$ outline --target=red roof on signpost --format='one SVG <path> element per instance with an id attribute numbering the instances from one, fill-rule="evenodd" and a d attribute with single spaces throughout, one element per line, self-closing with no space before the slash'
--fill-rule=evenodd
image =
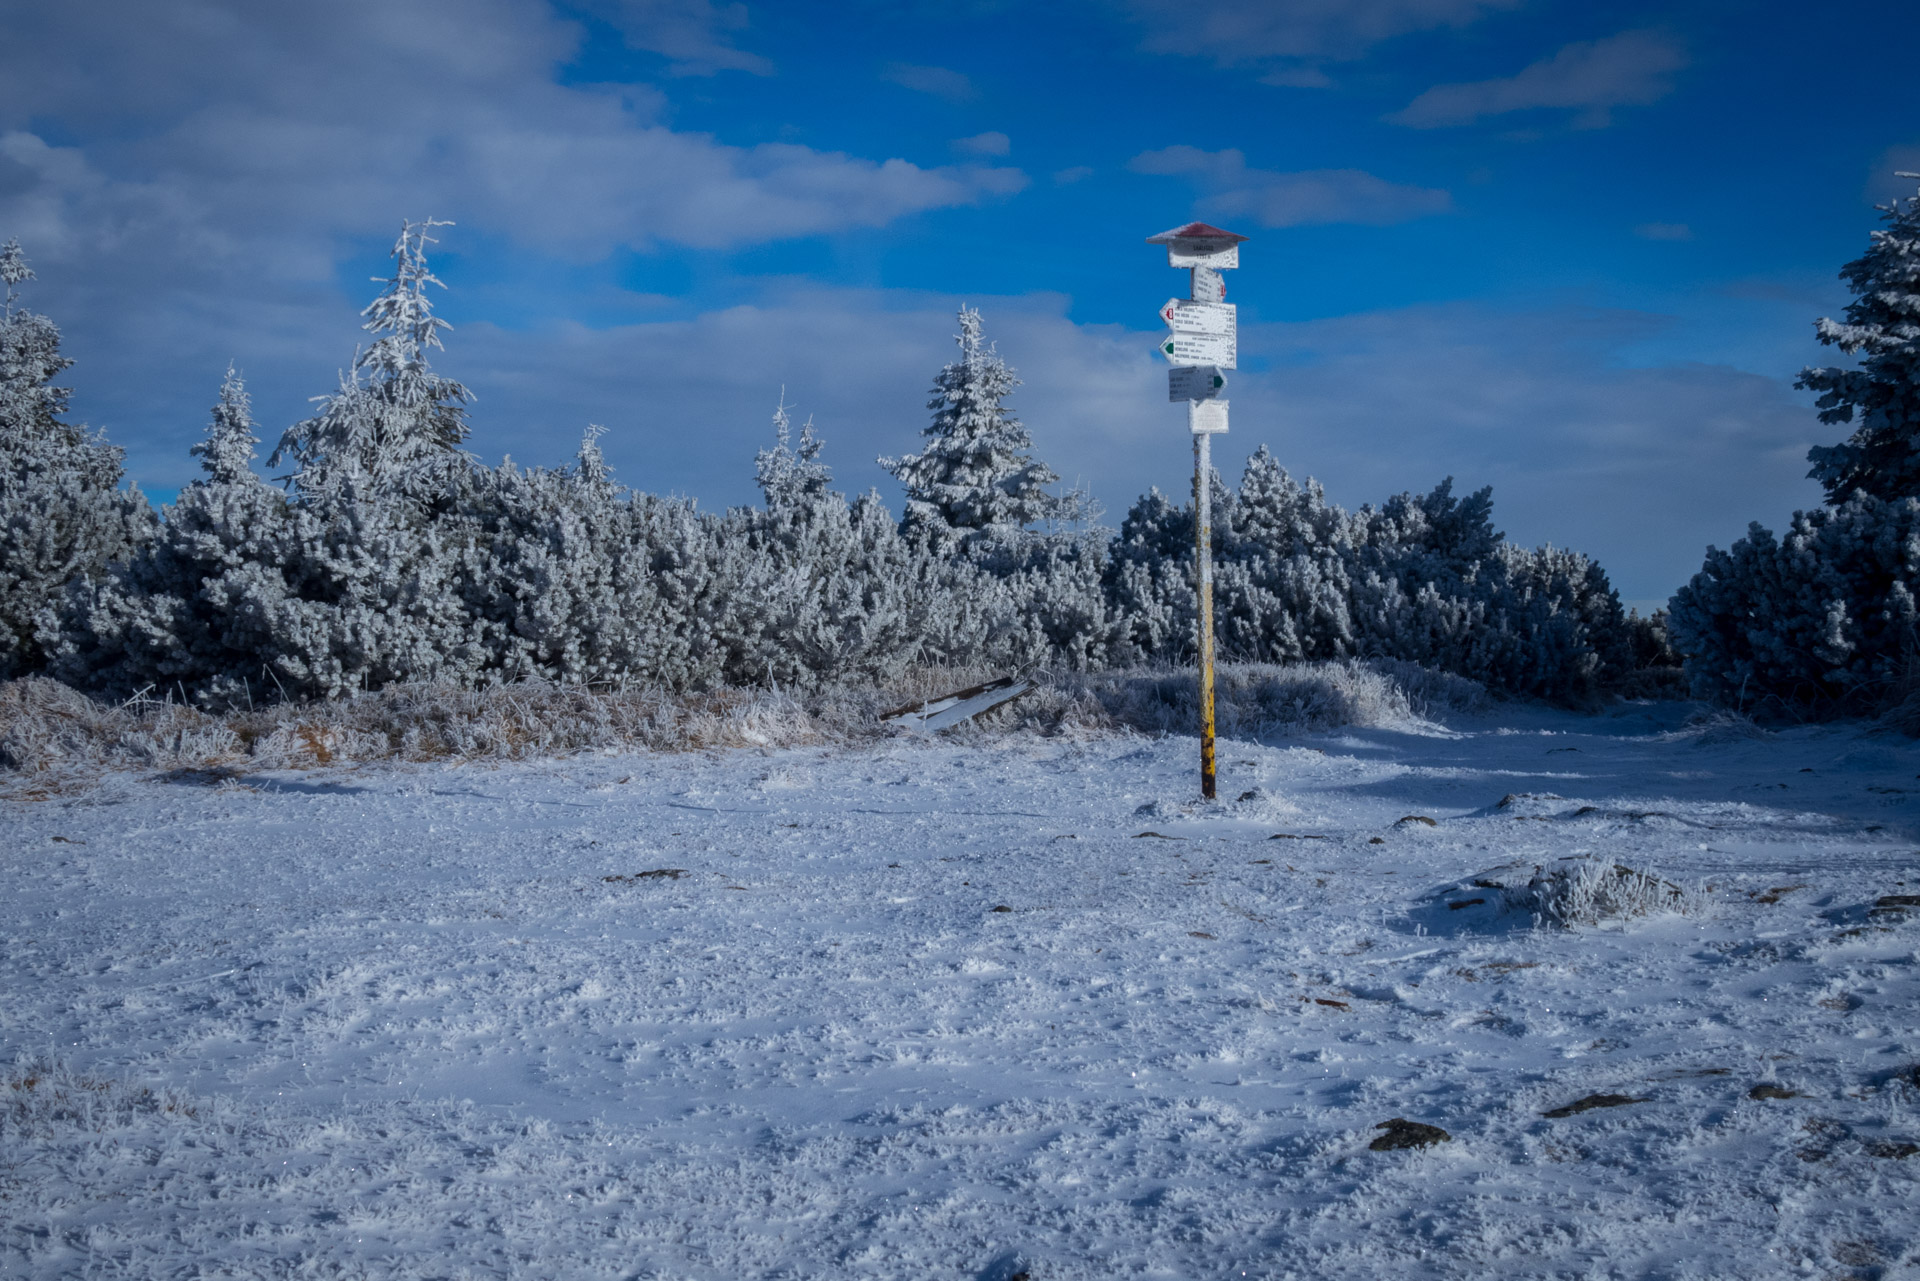
<path id="1" fill-rule="evenodd" d="M 1202 222 L 1193 222 L 1183 226 L 1148 237 L 1146 243 L 1155 244 L 1169 243 L 1176 240 L 1220 240 L 1232 243 L 1244 242 L 1248 237 L 1224 230 Z"/>

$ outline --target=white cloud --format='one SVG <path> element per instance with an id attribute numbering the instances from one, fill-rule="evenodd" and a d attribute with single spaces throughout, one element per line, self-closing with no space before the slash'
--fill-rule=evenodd
<path id="1" fill-rule="evenodd" d="M 1653 103 L 1672 91 L 1674 75 L 1690 63 L 1685 48 L 1671 36 L 1653 30 L 1629 31 L 1598 41 L 1573 43 L 1511 77 L 1432 87 L 1414 99 L 1406 108 L 1387 117 L 1392 122 L 1422 129 L 1470 124 L 1485 117 L 1538 108 L 1575 110 L 1575 128 L 1598 128 L 1610 125 L 1612 108 Z"/>
<path id="2" fill-rule="evenodd" d="M 1635 359 L 1657 335 L 1673 340 L 1670 321 L 1639 313 L 1559 307 L 1519 310 L 1455 303 L 1276 326 L 1242 327 L 1242 345 L 1270 361 L 1267 373 L 1241 374 L 1231 390 L 1242 449 L 1264 438 L 1288 466 L 1317 474 L 1348 505 L 1455 475 L 1458 489 L 1494 485 L 1497 524 L 1518 541 L 1572 546 L 1599 557 L 1624 595 L 1640 599 L 1666 596 L 1697 570 L 1706 544 L 1729 545 L 1755 519 L 1777 528 L 1792 508 L 1818 505 L 1818 489 L 1805 478 L 1807 445 L 1831 436 L 1790 386 L 1791 369 L 1773 378 L 1718 364 L 1677 361 L 1650 365 Z"/>
<path id="3" fill-rule="evenodd" d="M 629 47 L 657 53 L 671 60 L 672 75 L 707 76 L 725 70 L 738 70 L 760 75 L 772 74 L 773 66 L 767 58 L 737 48 L 732 38 L 748 26 L 748 11 L 743 3 L 715 5 L 711 0 L 591 0 L 587 9 L 619 29 Z"/>
<path id="4" fill-rule="evenodd" d="M 1008 155 L 1011 149 L 1010 139 L 1004 132 L 988 131 L 974 136 L 958 139 L 951 144 L 955 151 L 965 154 L 986 157 L 1002 157 Z"/>
<path id="5" fill-rule="evenodd" d="M 977 90 L 970 78 L 960 72 L 944 67 L 893 62 L 886 65 L 881 72 L 881 78 L 905 88 L 956 102 L 970 101 L 977 96 Z"/>
<path id="6" fill-rule="evenodd" d="M 574 52 L 579 30 L 539 8 L 502 0 L 424 0 L 401 19 L 376 0 L 351 0 L 326 6 L 250 6 L 227 0 L 154 5 L 129 1 L 118 6 L 33 6 L 22 45 L 37 52 L 0 86 L 0 129 L 36 138 L 44 120 L 58 121 L 62 141 L 0 186 L 0 224 L 53 219 L 37 252 L 58 257 L 65 243 L 142 242 L 154 263 L 226 244 L 254 250 L 277 239 L 307 245 L 382 232 L 399 214 L 454 216 L 471 228 L 579 259 L 662 242 L 721 247 L 886 223 L 922 210 L 974 203 L 1019 189 L 1026 181 L 1017 171 L 973 166 L 928 168 L 900 159 L 875 160 L 788 144 L 738 147 L 660 124 L 656 90 L 557 84 L 556 71 Z M 669 17 L 689 6 L 655 6 L 645 12 Z"/>
<path id="7" fill-rule="evenodd" d="M 1262 78 L 1268 83 L 1293 87 L 1319 87 L 1332 83 L 1317 64 L 1359 58 L 1381 42 L 1410 32 L 1469 25 L 1490 13 L 1519 7 L 1526 0 L 1118 0 L 1121 8 L 1145 27 L 1144 48 L 1155 53 L 1208 57 L 1220 65 L 1273 64 Z"/>
<path id="8" fill-rule="evenodd" d="M 1202 207 L 1220 217 L 1251 217 L 1264 227 L 1279 227 L 1326 223 L 1392 224 L 1446 212 L 1453 206 L 1448 191 L 1394 183 L 1361 170 L 1339 169 L 1281 172 L 1248 168 L 1243 153 L 1235 148 L 1211 153 L 1185 144 L 1139 154 L 1128 165 L 1136 173 L 1189 177 L 1203 191 Z"/>

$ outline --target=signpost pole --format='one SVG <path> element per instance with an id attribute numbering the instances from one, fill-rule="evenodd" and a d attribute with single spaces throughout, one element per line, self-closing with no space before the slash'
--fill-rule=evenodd
<path id="1" fill-rule="evenodd" d="M 1237 323 L 1235 307 L 1226 303 L 1222 270 L 1238 267 L 1238 245 L 1247 238 L 1203 223 L 1193 223 L 1149 238 L 1149 243 L 1167 244 L 1170 266 L 1191 268 L 1190 299 L 1167 301 L 1159 314 L 1171 332 L 1159 348 L 1174 366 L 1169 379 L 1170 400 L 1186 400 L 1194 450 L 1195 585 L 1197 601 L 1197 660 L 1199 683 L 1202 797 L 1216 800 L 1213 586 L 1211 547 L 1211 435 L 1228 431 L 1228 402 L 1218 396 L 1227 383 L 1220 371 L 1237 367 Z"/>
<path id="2" fill-rule="evenodd" d="M 1201 747 L 1201 787 L 1203 797 L 1208 800 L 1216 799 L 1213 595 L 1212 587 L 1210 494 L 1211 488 L 1210 431 L 1193 432 L 1195 465 L 1194 502 L 1196 533 L 1196 574 L 1198 598 L 1198 653 Z"/>

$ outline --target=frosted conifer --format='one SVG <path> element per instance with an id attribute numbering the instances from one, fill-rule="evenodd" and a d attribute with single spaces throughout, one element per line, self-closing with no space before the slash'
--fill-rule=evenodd
<path id="1" fill-rule="evenodd" d="M 1020 383 L 993 346 L 984 340 L 980 312 L 964 307 L 959 311 L 961 359 L 945 366 L 937 376 L 929 406 L 935 417 L 921 433 L 928 443 L 924 453 L 877 461 L 904 486 L 908 498 L 904 525 L 944 546 L 959 541 L 1009 540 L 1034 523 L 1078 521 L 1088 515 L 1082 495 L 1054 496 L 1044 488 L 1060 479 L 1045 463 L 1032 457 L 1033 442 L 1025 427 L 1005 410 L 1003 400 Z"/>
<path id="2" fill-rule="evenodd" d="M 240 377 L 230 363 L 204 439 L 189 450 L 199 459 L 212 484 L 236 484 L 253 478 L 250 465 L 259 442 L 250 410 L 250 398 Z"/>
<path id="3" fill-rule="evenodd" d="M 1859 368 L 1805 368 L 1795 386 L 1821 393 L 1817 403 L 1824 424 L 1858 423 L 1851 437 L 1840 445 L 1816 446 L 1809 451 L 1810 477 L 1822 483 L 1830 503 L 1841 503 L 1857 489 L 1884 500 L 1920 496 L 1920 195 L 1880 206 L 1886 227 L 1872 231 L 1868 251 L 1840 271 L 1856 293 L 1842 323 L 1823 317 L 1816 322 L 1819 341 L 1861 358 Z M 1901 178 L 1918 178 L 1920 174 L 1900 173 Z"/>
<path id="4" fill-rule="evenodd" d="M 52 607 L 69 582 L 96 578 L 113 561 L 124 558 L 151 528 L 152 516 L 143 497 L 120 488 L 122 452 L 83 428 L 62 421 L 71 392 L 50 382 L 73 363 L 59 353 L 60 332 L 50 319 L 18 306 L 18 285 L 34 278 L 16 240 L 0 248 L 0 282 L 5 284 L 4 312 L 0 314 L 0 679 L 22 674 L 45 662 L 42 636 L 52 625 Z"/>
<path id="5" fill-rule="evenodd" d="M 811 418 L 803 425 L 797 446 L 791 444 L 791 420 L 783 396 L 773 415 L 777 443 L 773 448 L 757 451 L 755 459 L 756 481 L 764 496 L 768 509 L 813 504 L 827 494 L 831 479 L 831 470 L 817 460 L 824 443 L 815 436 Z"/>
<path id="6" fill-rule="evenodd" d="M 297 465 L 292 480 L 304 495 L 334 494 L 346 487 L 407 490 L 430 480 L 436 465 L 454 461 L 468 433 L 465 406 L 473 397 L 462 384 L 431 372 L 426 356 L 429 349 L 442 347 L 438 332 L 451 326 L 433 315 L 427 285 L 445 286 L 427 267 L 426 246 L 435 242 L 430 230 L 453 223 L 432 220 L 405 223 L 391 253 L 396 265 L 381 294 L 363 311 L 365 329 L 379 336 L 359 354 L 336 392 L 316 399 L 321 412 L 287 430 L 268 463 L 273 466 L 288 458 Z"/>
<path id="7" fill-rule="evenodd" d="M 9 239 L 0 249 L 0 281 L 5 287 L 4 315 L 0 315 L 0 434 L 0 448 L 27 449 L 61 436 L 62 427 L 57 418 L 66 410 L 72 391 L 51 386 L 51 381 L 74 363 L 59 354 L 60 332 L 50 320 L 18 306 L 20 284 L 36 278 L 27 263 L 17 239 Z"/>

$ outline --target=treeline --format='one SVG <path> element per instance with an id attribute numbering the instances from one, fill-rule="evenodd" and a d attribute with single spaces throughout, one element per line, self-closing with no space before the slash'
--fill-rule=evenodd
<path id="1" fill-rule="evenodd" d="M 331 697 L 410 680 L 479 685 L 529 679 L 690 689 L 753 685 L 799 691 L 887 680 L 912 664 L 1103 667 L 1189 663 L 1195 642 L 1191 506 L 1150 492 L 1109 532 L 1084 494 L 1064 493 L 1003 400 L 1018 383 L 969 310 L 960 312 L 959 358 L 937 374 L 920 453 L 881 461 L 906 490 L 901 520 L 872 492 L 851 499 L 835 491 L 810 422 L 795 435 L 783 404 L 755 467 L 764 505 L 715 513 L 617 484 L 589 428 L 574 463 L 557 469 L 484 466 L 465 451 L 467 390 L 428 365 L 445 325 L 431 314 L 430 224 L 407 224 L 394 249 L 395 273 L 364 315 L 373 340 L 312 417 L 287 429 L 266 462 L 283 476 L 271 484 L 254 469 L 260 441 L 242 381 L 230 369 L 197 454 L 205 473 L 157 515 L 120 484 L 120 451 L 67 422 L 58 329 L 15 303 L 29 272 L 16 244 L 0 253 L 8 294 L 0 358 L 0 677 L 42 672 L 102 696 L 164 691 L 208 708 Z M 1663 660 L 1658 622 L 1626 617 L 1600 566 L 1576 552 L 1515 547 L 1493 528 L 1490 491 L 1456 497 L 1450 483 L 1347 513 L 1260 449 L 1233 488 L 1212 478 L 1219 649 L 1228 662 L 1390 657 L 1469 677 L 1510 694 L 1577 702 L 1619 687 Z"/>

